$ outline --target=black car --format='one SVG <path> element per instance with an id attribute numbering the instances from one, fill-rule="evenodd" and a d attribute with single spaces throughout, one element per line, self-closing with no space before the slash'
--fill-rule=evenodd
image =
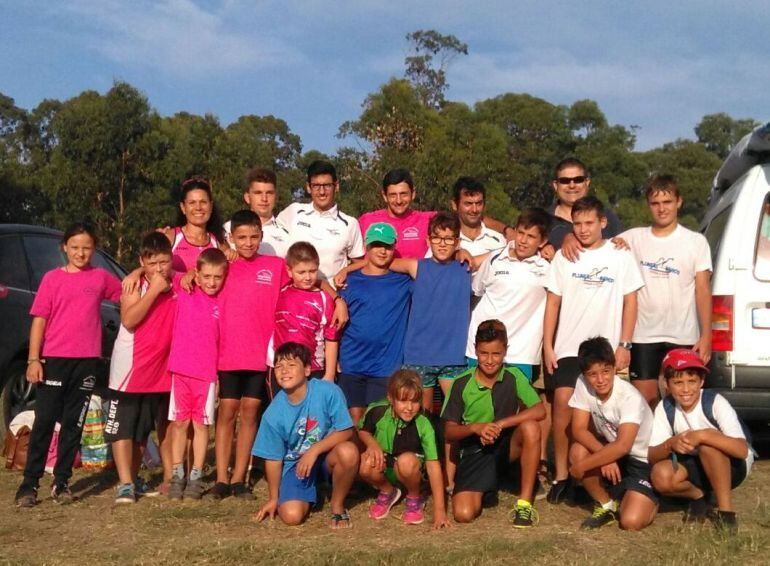
<path id="1" fill-rule="evenodd" d="M 4 440 L 8 425 L 16 414 L 34 406 L 34 387 L 26 381 L 25 375 L 31 319 L 29 312 L 41 279 L 47 271 L 66 264 L 66 259 L 60 244 L 62 232 L 44 227 L 14 224 L 0 224 L 0 443 Z M 103 337 L 102 350 L 104 361 L 108 361 L 120 323 L 120 310 L 114 303 L 104 302 L 102 306 Z M 127 273 L 114 259 L 100 249 L 92 257 L 92 265 L 103 268 L 120 279 Z"/>

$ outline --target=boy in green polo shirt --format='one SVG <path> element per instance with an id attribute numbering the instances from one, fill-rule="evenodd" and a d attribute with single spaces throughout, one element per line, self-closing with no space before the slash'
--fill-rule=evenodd
<path id="1" fill-rule="evenodd" d="M 503 368 L 507 347 L 507 332 L 504 324 L 497 320 L 486 320 L 479 325 L 475 337 L 475 351 L 478 365 L 459 375 L 453 383 L 442 412 L 445 440 L 458 444 L 458 462 L 452 501 L 453 514 L 456 521 L 462 523 L 472 522 L 481 514 L 483 494 L 498 490 L 498 471 L 508 467 L 514 460 L 521 460 L 521 493 L 514 509 L 513 526 L 517 528 L 531 527 L 537 522 L 537 515 L 532 506 L 535 485 L 540 456 L 540 428 L 538 422 L 545 417 L 545 411 L 540 399 L 523 373 L 515 368 Z"/>
<path id="2" fill-rule="evenodd" d="M 426 468 L 434 503 L 433 528 L 437 530 L 450 524 L 446 516 L 443 480 L 436 444 L 435 431 L 429 419 L 422 411 L 423 388 L 420 376 L 414 370 L 398 370 L 389 378 L 387 399 L 370 404 L 359 424 L 359 437 L 365 448 L 361 458 L 359 472 L 362 479 L 379 490 L 379 494 L 369 509 L 369 517 L 377 520 L 384 519 L 401 497 L 400 485 L 406 490 L 405 507 L 402 519 L 405 524 L 421 524 L 424 519 L 425 498 L 421 496 L 422 468 Z"/>

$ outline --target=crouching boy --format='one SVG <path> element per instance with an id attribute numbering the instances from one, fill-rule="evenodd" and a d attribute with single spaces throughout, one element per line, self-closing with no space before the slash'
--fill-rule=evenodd
<path id="1" fill-rule="evenodd" d="M 265 412 L 254 444 L 253 455 L 264 458 L 269 498 L 256 515 L 258 521 L 278 515 L 286 525 L 299 525 L 305 521 L 312 505 L 316 502 L 316 484 L 319 474 L 324 474 L 331 478 L 331 528 L 348 528 L 351 524 L 344 502 L 358 470 L 359 452 L 352 442 L 353 426 L 342 391 L 334 384 L 325 380 L 308 380 L 311 373 L 311 354 L 307 347 L 293 342 L 286 342 L 276 350 L 274 370 L 276 380 L 281 389 Z"/>
<path id="2" fill-rule="evenodd" d="M 641 530 L 650 524 L 656 516 L 658 501 L 650 482 L 650 469 L 647 459 L 647 450 L 652 427 L 653 414 L 646 401 L 636 388 L 616 375 L 614 351 L 608 340 L 600 336 L 581 342 L 578 352 L 578 364 L 582 374 L 568 405 L 574 409 L 571 427 L 574 442 L 570 450 L 570 473 L 573 479 L 581 483 L 595 502 L 593 514 L 582 523 L 582 528 L 592 529 L 613 523 L 619 518 L 621 528 L 629 530 Z"/>
<path id="3" fill-rule="evenodd" d="M 741 483 L 750 471 L 754 456 L 735 411 L 724 397 L 710 390 L 702 390 L 707 370 L 697 351 L 682 348 L 672 350 L 665 356 L 662 365 L 669 395 L 656 407 L 648 457 L 652 465 L 652 481 L 655 488 L 665 496 L 689 499 L 690 503 L 685 518 L 685 522 L 703 522 L 708 514 L 706 495 L 713 491 L 718 508 L 713 517 L 717 526 L 732 529 L 737 527 L 736 515 L 732 505 L 731 491 Z"/>
<path id="4" fill-rule="evenodd" d="M 461 373 L 453 382 L 442 412 L 446 440 L 458 444 L 458 460 L 452 502 L 452 507 L 455 520 L 462 523 L 472 522 L 481 514 L 484 493 L 496 493 L 498 488 L 498 470 L 509 467 L 512 461 L 521 460 L 521 493 L 514 509 L 513 526 L 517 528 L 532 527 L 537 521 L 537 515 L 532 505 L 534 488 L 540 457 L 540 430 L 538 421 L 545 417 L 545 410 L 538 396 L 523 373 L 516 368 L 503 368 L 507 346 L 507 330 L 499 320 L 488 320 L 480 324 L 476 333 L 475 350 L 478 366 Z"/>

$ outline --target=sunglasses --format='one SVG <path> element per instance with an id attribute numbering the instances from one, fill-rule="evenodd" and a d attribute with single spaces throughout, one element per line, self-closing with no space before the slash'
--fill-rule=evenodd
<path id="1" fill-rule="evenodd" d="M 558 184 L 563 185 L 569 185 L 570 183 L 579 184 L 585 182 L 588 177 L 586 176 L 576 176 L 574 177 L 558 177 L 556 180 Z"/>

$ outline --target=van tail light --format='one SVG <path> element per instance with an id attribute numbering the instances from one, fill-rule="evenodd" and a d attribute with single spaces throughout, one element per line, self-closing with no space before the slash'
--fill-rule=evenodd
<path id="1" fill-rule="evenodd" d="M 733 305 L 733 296 L 729 295 L 722 296 L 716 295 L 712 297 L 712 350 L 717 351 L 733 351 L 733 334 L 734 328 Z"/>
<path id="2" fill-rule="evenodd" d="M 8 295 L 9 290 L 7 289 L 9 288 L 4 285 L 0 284 L 0 299 L 5 299 Z"/>

